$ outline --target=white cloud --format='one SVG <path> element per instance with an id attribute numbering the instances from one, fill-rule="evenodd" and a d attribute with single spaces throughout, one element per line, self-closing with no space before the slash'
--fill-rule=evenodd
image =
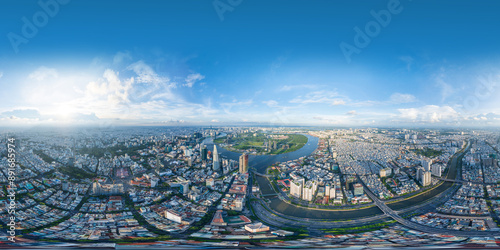
<path id="1" fill-rule="evenodd" d="M 40 67 L 33 72 L 28 75 L 28 78 L 32 80 L 41 81 L 45 80 L 47 78 L 56 78 L 58 77 L 58 73 L 56 69 L 52 68 L 48 68 L 44 66 Z"/>
<path id="2" fill-rule="evenodd" d="M 129 78 L 124 81 L 120 80 L 119 76 L 119 72 L 114 72 L 116 71 L 110 69 L 106 69 L 103 74 L 103 78 L 99 79 L 100 80 L 90 82 L 86 87 L 86 97 L 90 99 L 95 99 L 100 97 L 98 96 L 103 96 L 112 104 L 129 103 L 129 92 L 131 89 L 134 82 L 134 78 Z"/>
<path id="3" fill-rule="evenodd" d="M 303 97 L 299 96 L 291 100 L 290 103 L 295 103 L 306 104 L 317 103 L 328 104 L 332 106 L 340 105 L 344 105 L 347 103 L 346 102 L 343 97 L 338 94 L 339 93 L 328 91 L 314 91 L 316 92 L 311 92 L 307 94 Z"/>
<path id="4" fill-rule="evenodd" d="M 404 62 L 406 63 L 406 67 L 409 72 L 411 70 L 411 66 L 414 60 L 413 57 L 409 56 L 401 56 L 399 59 Z"/>
<path id="5" fill-rule="evenodd" d="M 410 103 L 417 101 L 417 98 L 414 96 L 410 94 L 395 93 L 393 94 L 392 94 L 389 101 L 395 104 Z"/>
<path id="6" fill-rule="evenodd" d="M 483 121 L 495 121 L 500 120 L 500 116 L 499 114 L 491 113 L 488 113 L 484 114 L 479 114 L 466 118 L 466 120 Z"/>
<path id="7" fill-rule="evenodd" d="M 332 100 L 334 101 L 330 104 L 333 105 L 344 105 L 347 103 L 343 100 L 338 99 L 336 100 Z"/>
<path id="8" fill-rule="evenodd" d="M 55 103 L 56 108 L 53 108 L 50 113 L 75 113 L 90 114 L 95 113 L 95 116 L 101 119 L 117 119 L 121 122 L 133 121 L 138 122 L 146 121 L 151 122 L 165 119 L 176 120 L 184 119 L 188 116 L 206 116 L 207 113 L 213 113 L 213 109 L 200 104 L 187 102 L 181 96 L 174 93 L 173 90 L 175 84 L 171 83 L 167 77 L 162 77 L 157 73 L 148 65 L 141 60 L 121 70 L 105 69 L 101 77 L 88 81 L 80 95 L 74 98 L 70 101 Z M 128 70 L 132 70 L 134 74 L 130 75 Z M 122 73 L 129 75 L 126 77 L 122 77 Z"/>
<path id="9" fill-rule="evenodd" d="M 446 74 L 442 73 L 438 75 L 434 79 L 436 84 L 440 89 L 441 87 L 441 101 L 443 102 L 450 96 L 454 93 L 455 93 L 455 90 L 452 85 L 451 85 L 445 81 L 445 75 Z"/>
<path id="10" fill-rule="evenodd" d="M 286 56 L 279 56 L 276 60 L 272 62 L 271 67 L 270 65 L 271 72 L 274 72 L 281 67 L 284 62 L 288 59 Z"/>
<path id="11" fill-rule="evenodd" d="M 285 85 L 280 88 L 279 91 L 289 91 L 297 89 L 314 89 L 318 87 L 318 85 L 310 84 L 302 84 L 298 85 Z"/>
<path id="12" fill-rule="evenodd" d="M 244 100 L 239 94 L 233 101 L 225 90 L 221 93 L 214 90 L 212 95 L 186 95 L 186 100 L 181 93 L 194 93 L 183 88 L 175 89 L 176 85 L 170 78 L 187 87 L 199 86 L 205 77 L 198 73 L 180 76 L 163 74 L 154 70 L 152 66 L 140 60 L 128 65 L 125 53 L 112 59 L 121 65 L 111 64 L 109 59 L 107 65 L 93 71 L 84 78 L 70 78 L 71 74 L 61 70 L 42 67 L 21 78 L 27 82 L 24 97 L 26 107 L 38 107 L 40 118 L 34 113 L 0 113 L 0 119 L 7 120 L 32 122 L 39 121 L 57 121 L 61 119 L 76 121 L 100 122 L 104 120 L 115 122 L 176 124 L 180 121 L 190 123 L 217 122 L 224 123 L 245 121 L 278 124 L 332 124 L 361 125 L 376 122 L 382 124 L 389 122 L 412 124 L 435 124 L 460 121 L 477 124 L 500 121 L 499 115 L 485 115 L 491 113 L 500 114 L 497 93 L 487 88 L 480 89 L 479 95 L 473 91 L 466 93 L 485 103 L 480 108 L 475 109 L 464 119 L 465 114 L 457 103 L 450 103 L 409 108 L 396 104 L 425 103 L 409 93 L 393 93 L 389 98 L 376 101 L 353 100 L 346 96 L 340 94 L 334 89 L 329 91 L 319 85 L 285 85 L 275 91 L 291 91 L 274 94 L 286 94 L 291 98 L 284 100 L 272 95 L 257 96 L 263 91 L 249 90 Z M 436 80 L 454 82 L 443 75 L 435 77 Z M 347 105 L 343 107 L 332 107 L 337 105 Z M 374 114 L 374 112 L 383 112 L 383 114 Z M 31 103 L 26 100 L 36 100 Z"/>
<path id="13" fill-rule="evenodd" d="M 22 118 L 14 116 L 11 116 L 7 117 L 0 117 L 0 124 L 12 126 L 12 125 L 19 126 L 34 125 L 39 123 L 40 122 L 38 118 L 33 119 L 29 118 Z"/>
<path id="14" fill-rule="evenodd" d="M 416 108 L 402 109 L 398 109 L 400 118 L 407 121 L 416 122 L 430 123 L 449 122 L 454 121 L 460 118 L 460 114 L 451 107 L 449 106 L 445 106 L 427 105 L 422 107 Z"/>
<path id="15" fill-rule="evenodd" d="M 135 82 L 137 86 L 133 88 L 129 91 L 129 98 L 133 99 L 137 102 L 141 100 L 150 99 L 154 96 L 155 98 L 164 97 L 173 97 L 172 90 L 178 85 L 174 82 L 170 81 L 170 78 L 165 76 L 161 76 L 156 72 L 147 64 L 142 60 L 132 64 L 127 67 L 128 70 L 132 70 L 136 75 L 131 81 Z"/>
<path id="16" fill-rule="evenodd" d="M 75 124 L 97 124 L 95 123 L 101 120 L 93 113 L 89 114 L 75 113 L 71 113 L 41 114 L 37 108 L 16 108 L 12 110 L 0 113 L 0 124 L 10 126 L 14 125 L 25 126 L 41 124 L 48 125 Z"/>
<path id="17" fill-rule="evenodd" d="M 169 78 L 157 72 L 149 65 L 142 61 L 137 61 L 127 66 L 128 53 L 117 53 L 110 63 L 96 67 L 91 67 L 87 72 L 73 73 L 54 68 L 41 67 L 26 74 L 22 79 L 19 99 L 22 105 L 28 107 L 36 107 L 38 112 L 16 111 L 21 108 L 13 108 L 0 110 L 1 123 L 13 123 L 9 121 L 45 124 L 50 124 L 59 122 L 68 123 L 84 120 L 98 124 L 105 122 L 122 124 L 141 124 L 165 121 L 182 121 L 191 122 L 199 120 L 208 121 L 215 119 L 220 119 L 224 114 L 222 108 L 218 109 L 213 108 L 209 100 L 204 98 L 191 101 L 186 100 L 183 95 L 175 91 L 175 83 L 171 82 Z M 173 77 L 189 84 L 198 84 L 204 76 L 195 73 L 183 78 L 173 76 Z M 227 103 L 224 107 L 229 110 L 234 109 L 238 106 L 250 105 L 252 100 L 242 102 Z M 120 66 L 115 64 L 121 62 Z"/>
<path id="18" fill-rule="evenodd" d="M 265 101 L 261 102 L 263 103 L 270 107 L 276 107 L 278 106 L 278 102 L 274 100 L 270 100 L 269 101 Z"/>
<path id="19" fill-rule="evenodd" d="M 15 109 L 13 110 L 7 111 L 0 113 L 0 117 L 15 117 L 29 119 L 36 119 L 40 118 L 40 114 L 38 110 L 36 109 Z"/>
<path id="20" fill-rule="evenodd" d="M 349 111 L 345 114 L 348 115 L 352 115 L 353 116 L 358 114 L 356 110 L 353 110 Z"/>
<path id="21" fill-rule="evenodd" d="M 38 108 L 41 113 L 55 113 L 64 107 L 68 111 L 70 106 L 61 104 L 69 103 L 85 95 L 86 86 L 89 82 L 97 79 L 98 75 L 94 75 L 94 72 L 74 72 L 68 73 L 53 69 L 48 70 L 44 67 L 40 67 L 39 70 L 26 74 L 29 77 L 22 77 L 18 83 L 19 87 L 18 95 L 17 99 L 23 102 L 19 105 L 34 107 Z"/>
<path id="22" fill-rule="evenodd" d="M 164 77 L 160 76 L 148 65 L 141 60 L 129 65 L 127 69 L 134 71 L 137 75 L 137 77 L 136 82 L 141 83 L 154 84 L 156 85 L 161 84 L 165 84 L 170 82 L 170 79 L 168 77 Z"/>
<path id="23" fill-rule="evenodd" d="M 117 65 L 129 60 L 132 60 L 132 57 L 128 51 L 123 52 L 119 51 L 121 52 L 117 52 L 113 58 L 113 64 Z"/>
<path id="24" fill-rule="evenodd" d="M 383 101 L 374 101 L 370 100 L 360 101 L 355 101 L 349 102 L 348 106 L 359 107 L 366 107 L 375 106 L 388 105 L 401 104 L 408 103 L 412 103 L 417 101 L 416 97 L 410 94 L 395 93 L 390 96 L 389 100 Z"/>
<path id="25" fill-rule="evenodd" d="M 198 81 L 199 81 L 205 78 L 206 77 L 198 73 L 194 73 L 192 74 L 191 74 L 186 77 L 184 86 L 191 87 Z"/>
<path id="26" fill-rule="evenodd" d="M 242 101 L 233 100 L 233 102 L 230 102 L 220 103 L 220 105 L 226 113 L 231 113 L 232 108 L 238 106 L 242 106 L 248 108 L 253 102 L 253 100 L 252 99 L 248 99 L 250 100 Z"/>
<path id="27" fill-rule="evenodd" d="M 364 101 L 351 102 L 349 105 L 355 107 L 368 107 L 378 105 L 384 104 L 384 102 L 368 100 Z"/>
<path id="28" fill-rule="evenodd" d="M 313 122 L 313 124 L 317 123 L 327 125 L 346 125 L 353 124 L 352 116 L 350 115 L 325 115 L 319 114 L 321 115 L 316 115 L 312 116 L 312 119 L 316 122 Z"/>

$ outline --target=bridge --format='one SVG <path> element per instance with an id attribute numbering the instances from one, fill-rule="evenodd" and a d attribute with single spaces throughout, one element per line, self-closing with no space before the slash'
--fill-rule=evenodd
<path id="1" fill-rule="evenodd" d="M 263 177 L 270 177 L 268 178 L 273 177 L 275 176 L 271 175 L 268 175 L 262 174 L 254 170 L 251 170 L 251 173 L 252 171 L 255 175 Z"/>
<path id="2" fill-rule="evenodd" d="M 403 218 L 396 212 L 390 208 L 374 194 L 371 191 L 361 179 L 359 176 L 357 176 L 358 180 L 364 187 L 365 192 L 373 201 L 376 206 L 385 214 L 398 222 L 408 228 L 428 233 L 451 235 L 465 237 L 489 237 L 500 236 L 500 231 L 462 231 L 439 228 L 432 227 L 420 224 L 407 220 Z M 461 155 L 456 155 L 452 157 L 450 167 L 456 167 L 458 163 L 458 157 L 462 157 L 465 152 L 469 149 L 470 143 L 466 150 L 462 151 Z M 469 183 L 469 181 L 463 181 L 459 180 L 460 176 L 458 173 L 455 180 L 452 179 L 442 178 L 446 181 L 451 181 L 461 183 Z"/>
<path id="3" fill-rule="evenodd" d="M 260 196 L 262 197 L 267 197 L 280 196 L 276 193 L 271 193 L 273 194 L 264 194 Z"/>
<path id="4" fill-rule="evenodd" d="M 462 231 L 436 228 L 420 224 L 407 220 L 403 218 L 396 212 L 390 208 L 382 201 L 368 189 L 364 182 L 360 181 L 364 187 L 366 194 L 372 199 L 374 203 L 382 212 L 406 227 L 412 229 L 417 230 L 422 232 L 439 234 L 459 236 L 466 237 L 487 237 L 500 236 L 500 231 Z"/>
<path id="5" fill-rule="evenodd" d="M 449 182 L 453 182 L 465 184 L 468 183 L 476 184 L 489 185 L 495 185 L 499 183 L 496 183 L 481 182 L 475 181 L 468 181 L 456 179 L 439 178 L 434 177 L 436 178 L 436 179 Z"/>

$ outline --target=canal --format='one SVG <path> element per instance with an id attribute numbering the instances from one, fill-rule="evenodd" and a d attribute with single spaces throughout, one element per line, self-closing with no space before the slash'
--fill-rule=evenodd
<path id="1" fill-rule="evenodd" d="M 452 182 L 445 181 L 438 186 L 431 190 L 423 193 L 411 198 L 401 201 L 387 204 L 391 209 L 395 210 L 399 210 L 415 205 L 425 202 L 430 199 L 442 193 L 448 189 L 448 188 L 452 187 L 454 183 Z M 458 160 L 469 150 L 467 149 L 459 155 L 452 157 L 450 167 L 449 165 L 448 171 L 445 178 L 448 179 L 455 179 L 457 175 L 459 168 L 460 161 Z"/>
<path id="2" fill-rule="evenodd" d="M 337 210 L 323 210 L 311 209 L 299 206 L 289 204 L 281 200 L 276 196 L 272 194 L 277 195 L 270 183 L 265 177 L 260 176 L 256 176 L 257 181 L 259 185 L 261 191 L 264 196 L 270 199 L 269 207 L 278 212 L 282 214 L 297 217 L 304 218 L 319 219 L 338 220 L 342 220 L 357 219 L 363 217 L 369 217 L 381 214 L 381 210 L 375 206 L 368 208 L 363 209 L 343 210 L 345 211 Z"/>
<path id="3" fill-rule="evenodd" d="M 294 205 L 285 202 L 279 199 L 270 182 L 264 177 L 256 176 L 257 181 L 263 195 L 268 197 L 270 201 L 269 206 L 274 210 L 282 214 L 296 217 L 316 219 L 342 220 L 357 219 L 363 217 L 368 217 L 382 214 L 382 212 L 378 207 L 374 206 L 367 208 L 348 210 L 324 210 L 312 209 Z M 255 169 L 260 173 L 265 174 L 267 167 L 276 163 L 296 160 L 302 157 L 307 157 L 318 148 L 319 138 L 304 134 L 308 138 L 308 142 L 300 149 L 293 152 L 277 155 L 249 155 L 249 161 L 250 167 Z M 433 189 L 427 192 L 405 200 L 387 204 L 392 210 L 400 210 L 426 201 L 445 191 L 454 184 L 450 182 L 445 182 Z M 216 148 L 222 157 L 238 161 L 241 154 L 229 151 L 219 146 Z M 458 157 L 454 157 L 447 174 L 447 179 L 454 179 L 457 173 Z M 213 150 L 213 141 L 210 137 L 203 142 L 211 150 Z"/>

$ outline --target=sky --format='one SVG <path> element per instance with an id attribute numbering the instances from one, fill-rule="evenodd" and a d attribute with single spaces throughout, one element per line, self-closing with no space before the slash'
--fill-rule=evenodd
<path id="1" fill-rule="evenodd" d="M 75 125 L 203 125 L 338 126 L 395 126 L 463 127 L 476 126 L 499 127 L 500 121 L 500 35 L 498 28 L 500 21 L 500 2 L 487 0 L 469 1 L 456 0 L 448 1 L 386 0 L 382 1 L 272 0 L 219 0 L 199 1 L 185 0 L 107 1 L 85 0 L 4 0 L 0 12 L 0 126 Z"/>

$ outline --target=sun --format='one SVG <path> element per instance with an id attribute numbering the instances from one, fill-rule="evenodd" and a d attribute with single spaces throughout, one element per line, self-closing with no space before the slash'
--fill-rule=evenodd
<path id="1" fill-rule="evenodd" d="M 77 110 L 73 107 L 71 105 L 65 104 L 61 104 L 56 107 L 55 107 L 51 113 L 61 121 L 66 122 L 70 122 L 77 112 Z"/>

